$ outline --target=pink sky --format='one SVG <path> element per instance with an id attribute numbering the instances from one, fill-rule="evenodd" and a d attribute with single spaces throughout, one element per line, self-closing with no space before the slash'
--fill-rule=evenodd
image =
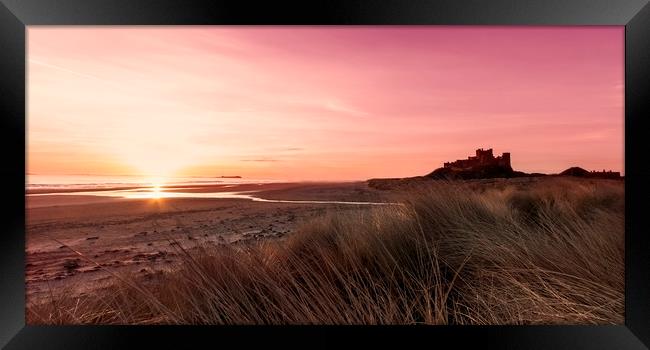
<path id="1" fill-rule="evenodd" d="M 39 174 L 124 174 L 169 176 L 180 175 L 215 176 L 224 175 L 291 180 L 345 180 L 423 175 L 442 165 L 444 161 L 467 157 L 478 147 L 493 148 L 495 153 L 512 152 L 512 166 L 520 171 L 555 173 L 572 166 L 622 171 L 624 158 L 624 27 L 259 27 L 29 27 L 28 32 L 28 172 Z"/>

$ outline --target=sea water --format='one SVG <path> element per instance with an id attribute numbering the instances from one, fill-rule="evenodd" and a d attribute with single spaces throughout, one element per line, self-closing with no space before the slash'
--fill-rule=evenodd
<path id="1" fill-rule="evenodd" d="M 285 203 L 336 204 L 361 205 L 394 205 L 398 203 L 374 202 L 311 200 L 281 200 L 260 198 L 254 194 L 260 191 L 246 191 L 230 192 L 217 190 L 226 187 L 244 184 L 262 184 L 279 183 L 284 181 L 265 179 L 250 179 L 223 177 L 179 177 L 162 179 L 149 177 L 131 176 L 60 175 L 27 175 L 26 180 L 27 196 L 66 196 L 70 195 L 79 196 L 98 196 L 134 199 L 190 198 L 215 198 L 242 199 L 262 202 Z M 200 192 L 189 191 L 185 192 L 183 190 L 199 188 L 211 185 L 223 185 L 210 192 L 209 187 Z M 166 191 L 165 187 L 174 186 L 172 191 Z M 40 193 L 28 193 L 37 189 Z"/>

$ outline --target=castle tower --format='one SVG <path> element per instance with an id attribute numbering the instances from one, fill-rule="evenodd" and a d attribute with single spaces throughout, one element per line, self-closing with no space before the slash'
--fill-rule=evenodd
<path id="1" fill-rule="evenodd" d="M 504 152 L 502 155 L 503 166 L 511 167 L 511 162 L 510 153 L 508 152 Z"/>
<path id="2" fill-rule="evenodd" d="M 483 150 L 482 148 L 476 150 L 476 157 L 479 161 L 479 162 L 483 163 L 487 161 L 493 160 L 493 150 L 491 149 Z"/>

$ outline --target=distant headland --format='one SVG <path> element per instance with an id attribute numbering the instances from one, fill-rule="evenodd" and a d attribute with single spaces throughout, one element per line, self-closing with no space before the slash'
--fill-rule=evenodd
<path id="1" fill-rule="evenodd" d="M 480 148 L 475 150 L 475 155 L 469 156 L 465 159 L 461 159 L 449 162 L 444 162 L 443 166 L 426 175 L 400 179 L 370 179 L 369 184 L 373 187 L 382 187 L 382 183 L 386 181 L 399 180 L 432 179 L 461 180 L 503 178 L 530 177 L 557 176 L 566 176 L 586 178 L 605 179 L 622 179 L 620 172 L 608 170 L 596 171 L 589 171 L 577 166 L 571 167 L 557 174 L 529 173 L 513 170 L 511 163 L 511 153 L 505 152 L 498 156 L 494 156 L 493 149 L 486 149 Z"/>

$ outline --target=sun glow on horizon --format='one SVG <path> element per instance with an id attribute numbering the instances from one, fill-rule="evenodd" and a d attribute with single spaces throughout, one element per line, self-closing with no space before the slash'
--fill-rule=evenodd
<path id="1" fill-rule="evenodd" d="M 159 199 L 163 197 L 164 195 L 162 188 L 160 185 L 157 184 L 152 187 L 151 196 L 152 199 Z"/>

